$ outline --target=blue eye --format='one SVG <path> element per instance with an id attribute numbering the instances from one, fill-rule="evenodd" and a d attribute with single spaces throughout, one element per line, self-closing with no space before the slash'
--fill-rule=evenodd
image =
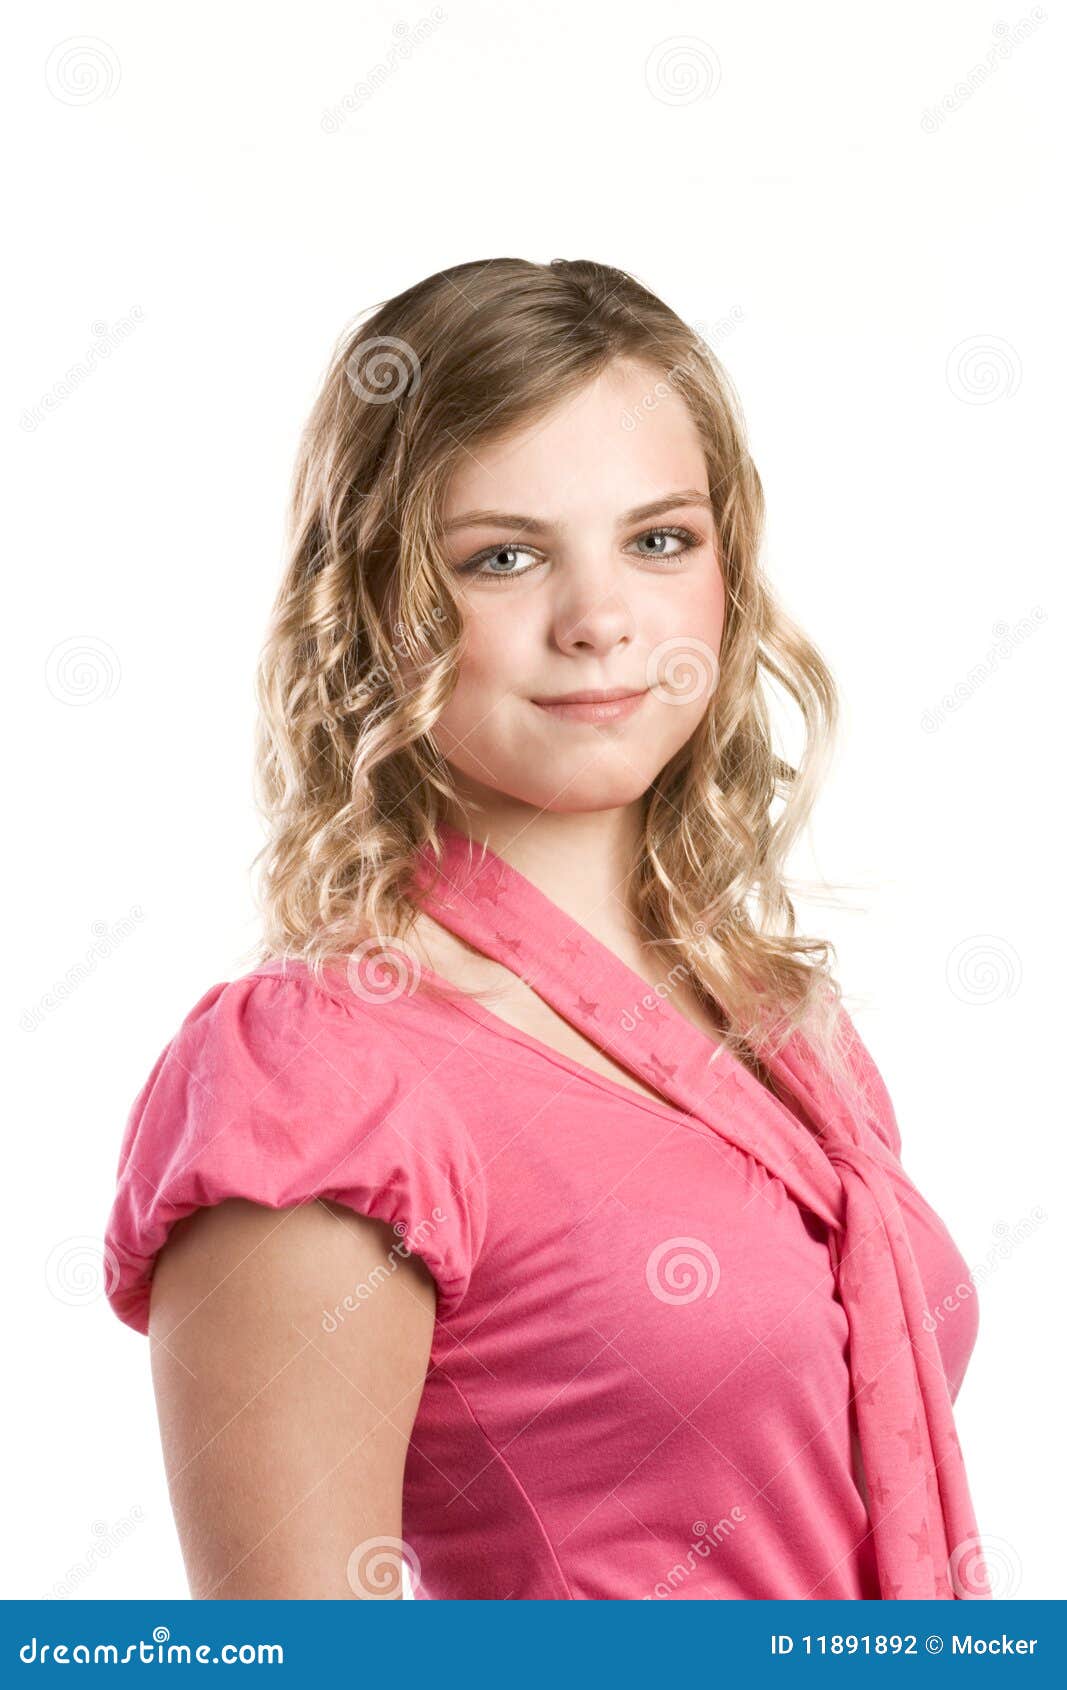
<path id="1" fill-rule="evenodd" d="M 458 573 L 465 575 L 481 573 L 484 565 L 525 551 L 529 553 L 529 548 L 512 545 L 497 546 L 479 554 L 461 567 Z M 483 578 L 498 580 L 512 579 L 529 571 L 509 568 L 502 572 L 486 571 Z"/>
<path id="2" fill-rule="evenodd" d="M 673 538 L 683 542 L 679 552 L 670 553 L 661 551 L 642 554 L 647 556 L 670 557 L 679 556 L 701 543 L 699 537 L 684 527 L 665 527 L 650 530 L 638 537 L 638 541 L 651 538 Z"/>
<path id="3" fill-rule="evenodd" d="M 531 568 L 519 569 L 511 565 L 500 571 L 489 569 L 487 565 L 523 554 L 534 557 L 538 556 L 532 548 L 515 544 L 504 544 L 488 548 L 477 554 L 458 569 L 456 573 L 466 576 L 476 576 L 483 580 L 504 581 L 520 578 L 531 572 Z M 680 550 L 673 552 L 660 550 L 638 554 L 645 557 L 671 560 L 702 544 L 698 536 L 685 527 L 661 527 L 648 530 L 636 537 L 630 545 L 636 545 L 642 541 L 652 539 L 658 540 L 673 539 L 680 542 Z"/>

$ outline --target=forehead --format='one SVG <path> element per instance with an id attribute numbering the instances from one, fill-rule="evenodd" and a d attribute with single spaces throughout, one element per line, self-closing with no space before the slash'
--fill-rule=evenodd
<path id="1" fill-rule="evenodd" d="M 695 423 L 686 404 L 661 371 L 648 364 L 616 361 L 581 389 L 535 421 L 461 455 L 446 486 L 442 510 L 446 521 L 470 509 L 505 509 L 561 522 L 595 512 L 609 514 L 659 497 L 665 489 L 682 486 L 708 489 L 706 459 Z"/>

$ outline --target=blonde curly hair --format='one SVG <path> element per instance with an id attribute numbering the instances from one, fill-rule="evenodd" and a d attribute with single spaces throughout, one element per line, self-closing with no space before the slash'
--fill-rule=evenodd
<path id="1" fill-rule="evenodd" d="M 450 773 L 431 736 L 458 669 L 463 617 L 439 543 L 444 490 L 460 454 L 538 419 L 619 358 L 652 366 L 689 407 L 705 451 L 727 596 L 718 681 L 701 727 L 658 775 L 644 797 L 644 848 L 632 880 L 634 913 L 674 977 L 684 977 L 718 1020 L 726 1046 L 761 1073 L 760 1056 L 798 1030 L 839 1085 L 854 1075 L 842 1031 L 832 943 L 798 934 L 784 864 L 810 813 L 829 753 L 838 711 L 834 682 L 819 652 L 779 607 L 759 564 L 765 501 L 736 394 L 726 370 L 700 336 L 629 273 L 593 261 L 498 259 L 452 266 L 397 294 L 340 337 L 301 439 L 291 494 L 288 559 L 257 670 L 256 799 L 268 827 L 257 890 L 264 935 L 255 959 L 298 958 L 317 976 L 360 944 L 400 949 L 418 912 L 410 877 L 423 846 L 439 859 L 438 826 L 459 804 Z M 773 748 L 767 678 L 793 699 L 803 722 L 803 749 L 795 767 Z"/>

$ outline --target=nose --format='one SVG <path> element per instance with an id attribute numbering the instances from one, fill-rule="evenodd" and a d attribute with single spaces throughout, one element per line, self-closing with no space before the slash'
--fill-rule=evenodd
<path id="1" fill-rule="evenodd" d="M 595 563 L 575 564 L 561 575 L 559 593 L 553 608 L 553 638 L 560 651 L 600 655 L 632 643 L 635 631 L 633 609 L 610 565 L 599 569 Z"/>

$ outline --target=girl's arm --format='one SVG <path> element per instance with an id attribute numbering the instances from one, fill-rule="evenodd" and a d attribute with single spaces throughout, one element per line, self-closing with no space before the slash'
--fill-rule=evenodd
<path id="1" fill-rule="evenodd" d="M 378 1541 L 402 1539 L 402 1480 L 408 1444 L 428 1365 L 436 1305 L 435 1280 L 418 1256 L 397 1254 L 395 1234 L 384 1223 L 321 1200 L 284 1211 L 235 1198 L 195 1212 L 175 1226 L 158 1260 L 152 1284 L 150 1331 L 153 1376 L 170 1493 L 193 1599 L 401 1597 L 399 1550 Z"/>

